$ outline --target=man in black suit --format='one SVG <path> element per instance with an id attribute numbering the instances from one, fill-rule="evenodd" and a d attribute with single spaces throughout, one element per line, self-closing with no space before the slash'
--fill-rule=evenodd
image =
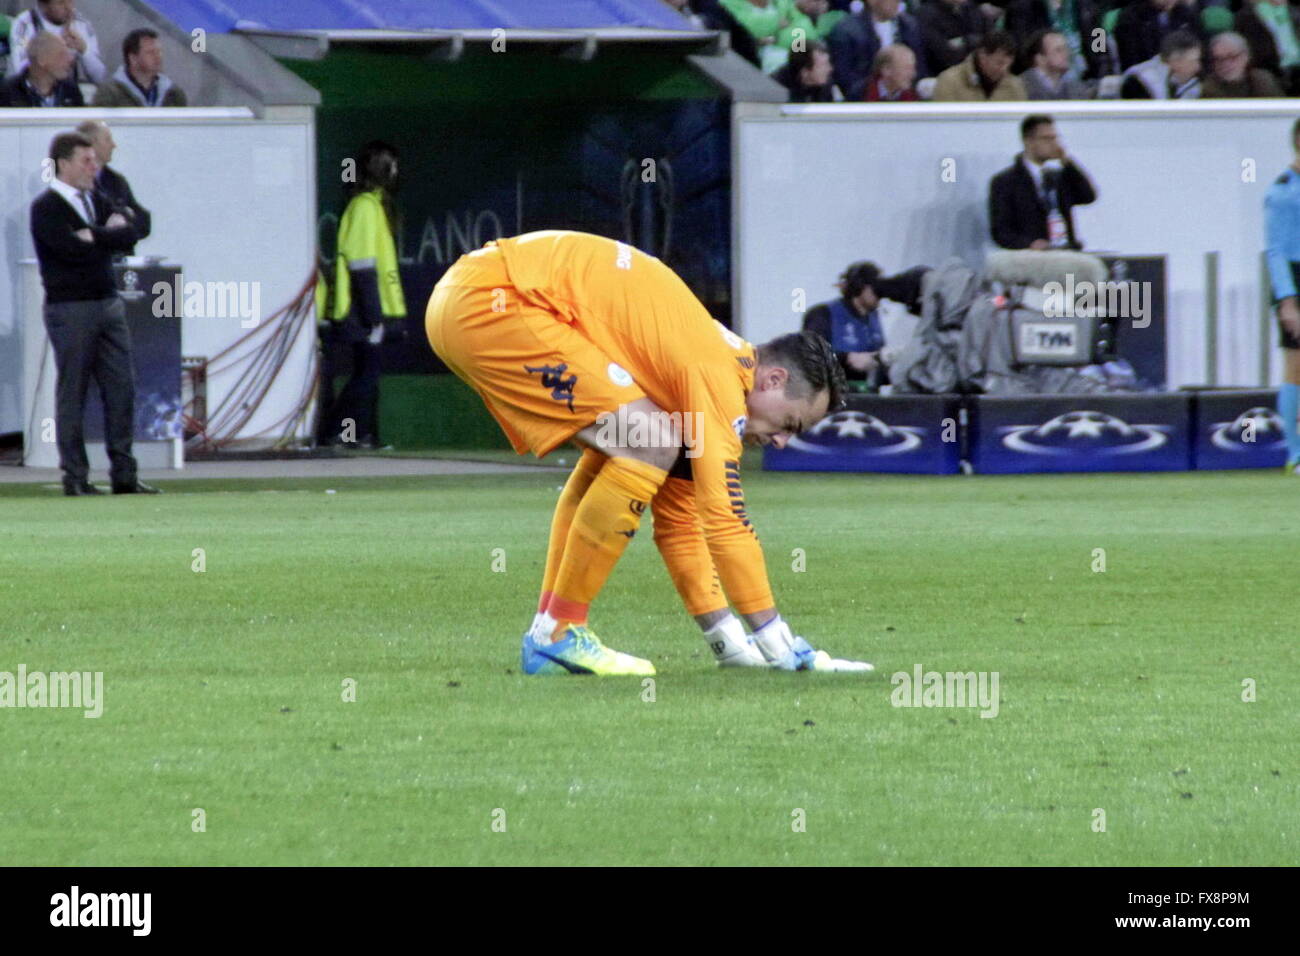
<path id="1" fill-rule="evenodd" d="M 77 57 L 57 34 L 43 30 L 35 35 L 28 43 L 29 64 L 22 71 L 6 80 L 0 88 L 0 107 L 21 108 L 82 107 L 86 104 L 73 77 Z"/>
<path id="2" fill-rule="evenodd" d="M 1184 0 L 1131 0 L 1122 10 L 1115 24 L 1114 33 L 1122 71 L 1160 55 L 1164 38 L 1177 31 L 1188 31 L 1199 38 L 1201 32 L 1199 15 L 1195 5 L 1190 5 Z"/>
<path id="3" fill-rule="evenodd" d="M 1090 204 L 1096 200 L 1097 193 L 1087 174 L 1065 153 L 1051 116 L 1037 114 L 1026 117 L 1020 128 L 1025 150 L 1016 157 L 1011 166 L 997 174 L 990 183 L 989 214 L 992 237 L 999 246 L 1009 249 L 1082 249 L 1082 244 L 1075 232 L 1072 214 L 1073 206 Z"/>
<path id="4" fill-rule="evenodd" d="M 907 45 L 916 56 L 916 78 L 930 76 L 925 59 L 925 45 L 919 21 L 901 8 L 900 0 L 869 0 L 868 6 L 860 13 L 843 18 L 832 30 L 826 40 L 832 59 L 835 81 L 846 100 L 863 101 L 876 56 L 883 47 L 896 43 Z"/>
<path id="5" fill-rule="evenodd" d="M 31 228 L 45 292 L 44 320 L 54 352 L 57 370 L 56 429 L 65 494 L 70 496 L 102 494 L 88 479 L 89 469 L 83 438 L 84 401 L 91 377 L 98 383 L 105 413 L 105 431 L 113 493 L 155 493 L 159 490 L 139 481 L 131 449 L 134 413 L 134 379 L 124 305 L 117 292 L 111 257 L 131 247 L 140 237 L 122 212 L 112 212 L 94 190 L 99 169 L 92 144 L 79 133 L 62 133 L 53 138 L 50 153 L 56 179 L 31 205 Z"/>
<path id="6" fill-rule="evenodd" d="M 97 120 L 88 120 L 77 126 L 77 131 L 92 143 L 100 169 L 95 181 L 95 193 L 108 205 L 111 212 L 121 213 L 135 229 L 139 240 L 147 238 L 151 231 L 151 213 L 137 202 L 126 177 L 110 167 L 116 144 L 111 131 L 105 122 Z M 134 255 L 134 247 L 125 251 L 125 255 Z"/>

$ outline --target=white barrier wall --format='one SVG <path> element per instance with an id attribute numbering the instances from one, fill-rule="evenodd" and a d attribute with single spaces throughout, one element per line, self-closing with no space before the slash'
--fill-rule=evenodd
<path id="1" fill-rule="evenodd" d="M 153 213 L 152 235 L 137 246 L 136 255 L 161 255 L 184 266 L 185 282 L 257 282 L 263 320 L 289 301 L 315 269 L 315 133 L 311 110 L 286 111 L 277 119 L 255 120 L 246 109 L 50 110 L 0 110 L 0 227 L 3 231 L 4 255 L 0 257 L 0 432 L 22 431 L 21 329 L 22 299 L 19 262 L 35 255 L 29 228 L 29 203 L 46 188 L 41 168 L 53 136 L 89 118 L 105 119 L 110 124 L 119 147 L 111 165 L 128 178 L 139 202 Z M 315 345 L 314 323 L 305 323 L 276 382 L 240 436 L 253 436 L 285 416 L 303 395 Z M 212 356 L 248 333 L 239 316 L 182 320 L 182 353 L 186 356 Z M 208 405 L 213 409 L 235 383 L 238 374 L 225 373 L 209 380 Z"/>
<path id="2" fill-rule="evenodd" d="M 836 296 L 833 283 L 847 262 L 872 259 L 888 272 L 920 264 L 937 265 L 954 254 L 977 267 L 993 244 L 987 230 L 988 181 L 1020 151 L 1019 121 L 1032 111 L 1052 114 L 1067 150 L 1090 174 L 1100 194 L 1095 205 L 1075 209 L 1076 228 L 1088 250 L 1168 255 L 1169 386 L 1205 382 L 1205 252 L 1220 252 L 1218 374 L 1220 383 L 1259 384 L 1260 259 L 1263 248 L 1263 201 L 1266 190 L 1292 160 L 1290 130 L 1300 111 L 1294 100 L 1220 101 L 1176 103 L 1049 103 L 966 106 L 931 104 L 737 107 L 734 116 L 735 285 L 740 332 L 756 342 L 798 327 L 800 315 L 792 309 L 795 290 L 805 290 L 808 305 Z M 1278 351 L 1272 346 L 1270 382 L 1278 381 Z"/>

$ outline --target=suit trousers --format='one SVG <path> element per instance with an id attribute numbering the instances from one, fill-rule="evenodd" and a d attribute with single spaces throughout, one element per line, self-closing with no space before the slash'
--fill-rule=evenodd
<path id="1" fill-rule="evenodd" d="M 88 480 L 89 466 L 84 441 L 84 405 L 91 378 L 97 383 L 105 415 L 104 431 L 110 466 L 110 479 L 114 487 L 135 484 L 137 467 L 132 451 L 135 388 L 130 339 L 123 300 L 115 295 L 97 300 L 45 303 L 44 321 L 54 351 L 57 373 L 55 422 L 60 461 L 65 483 L 80 483 Z"/>

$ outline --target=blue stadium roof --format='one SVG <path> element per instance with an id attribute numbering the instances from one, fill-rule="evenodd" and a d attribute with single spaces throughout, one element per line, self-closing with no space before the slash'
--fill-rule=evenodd
<path id="1" fill-rule="evenodd" d="M 218 33 L 245 30 L 276 32 L 424 31 L 557 30 L 615 30 L 632 34 L 640 30 L 696 32 L 689 23 L 660 0 L 145 0 L 148 4 L 187 32 L 196 28 Z"/>

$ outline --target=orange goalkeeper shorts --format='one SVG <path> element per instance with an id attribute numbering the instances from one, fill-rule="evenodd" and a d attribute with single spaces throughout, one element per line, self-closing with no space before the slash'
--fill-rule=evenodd
<path id="1" fill-rule="evenodd" d="M 436 284 L 426 309 L 426 331 L 433 350 L 450 369 L 477 392 L 519 455 L 529 451 L 541 458 L 607 413 L 645 396 L 629 372 L 553 312 L 522 300 L 511 285 L 499 251 L 490 248 L 461 257 Z"/>

